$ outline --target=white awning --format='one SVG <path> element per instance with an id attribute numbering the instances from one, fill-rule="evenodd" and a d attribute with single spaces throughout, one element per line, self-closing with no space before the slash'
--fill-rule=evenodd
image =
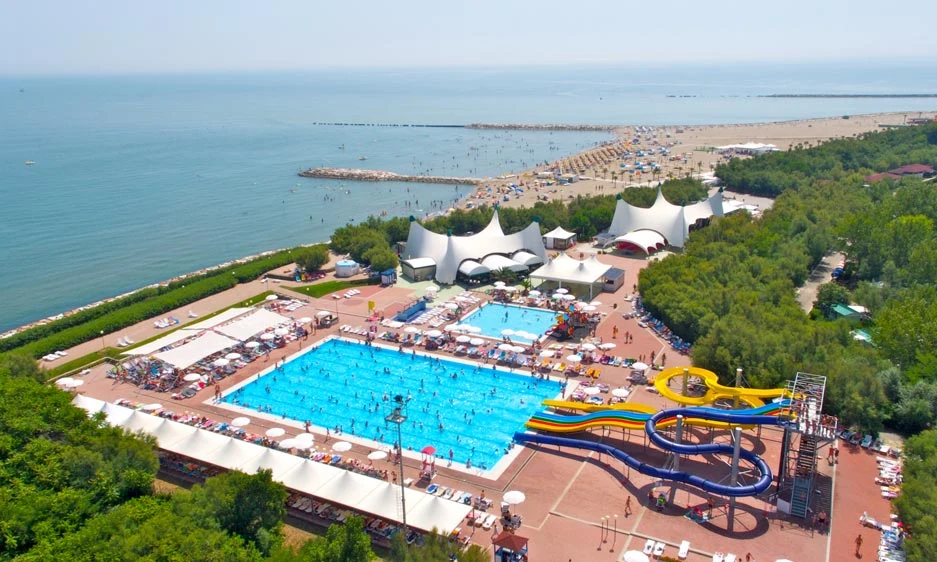
<path id="1" fill-rule="evenodd" d="M 530 278 L 549 280 L 564 283 L 590 284 L 598 282 L 612 266 L 599 262 L 597 258 L 593 256 L 583 261 L 576 260 L 561 252 L 558 256 L 530 274 Z"/>
<path id="2" fill-rule="evenodd" d="M 175 331 L 149 343 L 137 347 L 132 350 L 122 353 L 122 355 L 139 356 L 149 355 L 179 342 L 187 338 L 195 337 L 199 332 L 187 329 L 181 329 Z"/>
<path id="3" fill-rule="evenodd" d="M 229 469 L 236 469 L 239 465 L 247 463 L 261 456 L 264 452 L 265 448 L 253 445 L 254 444 L 234 438 L 231 438 L 222 446 L 213 450 L 198 454 L 197 458 L 205 462 L 221 467 Z"/>
<path id="4" fill-rule="evenodd" d="M 484 275 L 490 273 L 490 269 L 478 262 L 471 260 L 466 260 L 460 264 L 458 271 L 464 275 L 471 277 L 479 275 Z"/>
<path id="5" fill-rule="evenodd" d="M 544 238 L 550 238 L 555 239 L 568 240 L 576 236 L 576 233 L 568 231 L 559 226 L 551 231 L 543 235 Z"/>
<path id="6" fill-rule="evenodd" d="M 519 251 L 513 254 L 512 259 L 517 262 L 525 265 L 529 267 L 535 265 L 539 265 L 543 263 L 543 259 L 531 253 L 524 251 Z"/>
<path id="7" fill-rule="evenodd" d="M 324 500 L 354 508 L 360 504 L 369 494 L 386 482 L 382 480 L 341 469 L 336 469 L 341 472 L 312 491 L 314 495 Z"/>
<path id="8" fill-rule="evenodd" d="M 282 475 L 281 480 L 284 485 L 288 488 L 306 493 L 311 495 L 314 490 L 322 486 L 329 480 L 339 475 L 333 467 L 322 463 L 310 460 L 303 460 L 302 463 Z"/>
<path id="9" fill-rule="evenodd" d="M 497 254 L 493 254 L 484 258 L 481 263 L 492 271 L 504 269 L 516 272 L 524 272 L 528 270 L 527 266 L 504 256 Z"/>
<path id="10" fill-rule="evenodd" d="M 435 527 L 442 535 L 447 535 L 454 529 L 461 526 L 462 522 L 473 507 L 469 505 L 455 502 L 435 496 L 424 497 L 420 502 L 410 507 L 410 497 L 407 495 L 407 513 L 408 525 L 430 532 Z"/>
<path id="11" fill-rule="evenodd" d="M 179 369 L 184 369 L 213 354 L 237 345 L 237 341 L 217 333 L 206 331 L 194 340 L 165 352 L 158 353 L 153 356 Z"/>
<path id="12" fill-rule="evenodd" d="M 379 481 L 379 485 L 357 503 L 355 508 L 385 519 L 395 519 L 400 507 L 400 495 L 401 491 L 399 486 L 385 481 Z M 408 524 L 410 526 L 409 515 L 412 509 L 428 495 L 405 487 L 404 492 L 407 506 Z"/>
<path id="13" fill-rule="evenodd" d="M 254 457 L 238 465 L 237 469 L 248 474 L 253 474 L 262 469 L 267 469 L 271 470 L 273 478 L 279 480 L 286 474 L 303 462 L 302 458 L 288 453 L 267 448 L 260 457 Z"/>
<path id="14" fill-rule="evenodd" d="M 235 307 L 224 311 L 215 316 L 185 327 L 184 330 L 206 330 L 225 323 L 251 311 L 254 308 L 248 307 L 241 308 Z"/>
<path id="15" fill-rule="evenodd" d="M 265 330 L 287 323 L 291 322 L 291 319 L 262 308 L 243 316 L 228 324 L 215 328 L 215 331 L 223 334 L 240 341 L 245 341 Z"/>
<path id="16" fill-rule="evenodd" d="M 657 250 L 662 248 L 666 245 L 666 241 L 663 236 L 654 231 L 648 230 L 637 230 L 618 237 L 614 240 L 618 243 L 626 244 L 639 249 L 645 253 L 649 254 Z"/>
<path id="17" fill-rule="evenodd" d="M 432 258 L 426 257 L 417 257 L 403 260 L 400 262 L 406 264 L 414 269 L 418 269 L 430 267 L 436 267 L 436 262 Z"/>

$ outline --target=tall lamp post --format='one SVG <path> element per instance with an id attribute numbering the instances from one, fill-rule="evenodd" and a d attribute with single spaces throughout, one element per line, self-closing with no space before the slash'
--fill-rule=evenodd
<path id="1" fill-rule="evenodd" d="M 394 405 L 392 412 L 385 417 L 385 421 L 396 424 L 398 437 L 397 444 L 397 452 L 399 467 L 399 480 L 401 491 L 401 501 L 402 521 L 404 537 L 406 537 L 408 532 L 407 528 L 405 499 L 404 468 L 402 452 L 402 433 L 401 428 L 403 423 L 407 420 L 406 409 L 406 401 L 402 395 L 395 395 L 393 399 Z"/>

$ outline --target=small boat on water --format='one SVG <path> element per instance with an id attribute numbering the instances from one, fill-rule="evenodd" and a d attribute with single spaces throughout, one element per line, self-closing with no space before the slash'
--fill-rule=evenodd
<path id="1" fill-rule="evenodd" d="M 30 166 L 36 164 L 36 162 L 31 160 L 26 160 L 24 164 L 27 166 Z"/>
<path id="2" fill-rule="evenodd" d="M 358 160 L 361 161 L 367 160 L 367 157 L 365 156 L 360 156 L 359 155 Z"/>

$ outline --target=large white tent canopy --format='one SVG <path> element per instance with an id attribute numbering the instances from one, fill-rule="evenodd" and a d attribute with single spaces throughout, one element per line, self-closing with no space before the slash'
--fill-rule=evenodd
<path id="1" fill-rule="evenodd" d="M 466 260 L 460 264 L 458 271 L 464 275 L 470 277 L 487 274 L 490 273 L 490 269 L 474 260 Z"/>
<path id="2" fill-rule="evenodd" d="M 611 225 L 608 230 L 609 235 L 617 237 L 636 231 L 645 230 L 655 231 L 665 238 L 668 243 L 675 247 L 683 247 L 689 232 L 689 228 L 701 219 L 724 216 L 722 192 L 718 192 L 706 200 L 685 206 L 673 205 L 664 198 L 659 187 L 657 197 L 651 208 L 636 207 L 619 198 Z"/>
<path id="3" fill-rule="evenodd" d="M 134 355 L 132 356 L 148 355 L 175 344 L 187 338 L 192 338 L 198 334 L 190 330 L 181 329 L 175 331 L 149 343 L 137 347 L 129 351 L 123 353 L 122 355 Z"/>
<path id="4" fill-rule="evenodd" d="M 585 260 L 576 260 L 561 252 L 557 257 L 550 260 L 545 264 L 530 274 L 530 279 L 539 279 L 547 281 L 554 281 L 560 284 L 578 284 L 589 285 L 590 291 L 590 298 L 593 293 L 593 285 L 601 280 L 612 266 L 599 262 L 595 255 Z"/>
<path id="5" fill-rule="evenodd" d="M 520 273 L 528 270 L 527 266 L 504 256 L 496 254 L 492 254 L 484 258 L 481 263 L 491 271 L 503 270 L 508 270 Z"/>
<path id="6" fill-rule="evenodd" d="M 290 322 L 290 318 L 281 315 L 262 308 L 241 317 L 230 323 L 216 328 L 215 331 L 240 341 L 244 341 L 265 330 Z"/>
<path id="7" fill-rule="evenodd" d="M 489 224 L 480 232 L 474 235 L 462 236 L 445 235 L 431 232 L 414 220 L 411 224 L 406 249 L 402 259 L 431 258 L 437 265 L 435 279 L 441 283 L 450 284 L 454 282 L 461 264 L 467 260 L 479 261 L 486 256 L 497 253 L 510 254 L 523 250 L 538 256 L 543 260 L 547 258 L 538 222 L 533 222 L 520 232 L 505 235 L 500 225 L 497 209 Z"/>
<path id="8" fill-rule="evenodd" d="M 274 479 L 281 482 L 290 489 L 330 502 L 399 523 L 400 488 L 388 482 L 237 439 L 190 426 L 139 411 L 79 395 L 71 402 L 92 415 L 98 412 L 107 412 L 109 424 L 120 426 L 134 432 L 140 431 L 156 437 L 159 448 L 223 468 L 253 473 L 260 469 L 270 469 Z M 460 525 L 472 507 L 407 488 L 405 494 L 408 525 L 427 532 L 435 528 L 446 535 Z"/>
<path id="9" fill-rule="evenodd" d="M 657 232 L 650 230 L 636 230 L 616 238 L 615 241 L 621 244 L 625 244 L 633 248 L 639 249 L 646 254 L 650 254 L 657 250 L 662 249 L 666 244 L 664 237 Z"/>
<path id="10" fill-rule="evenodd" d="M 228 322 L 255 309 L 251 307 L 235 307 L 224 311 L 215 316 L 187 326 L 182 329 L 197 331 L 210 329 L 214 327 Z"/>
<path id="11" fill-rule="evenodd" d="M 522 250 L 514 253 L 511 259 L 528 267 L 544 263 L 544 260 L 538 256 Z"/>
<path id="12" fill-rule="evenodd" d="M 543 235 L 544 238 L 550 238 L 564 240 L 568 240 L 576 236 L 576 233 L 568 231 L 559 226 L 558 225 L 555 229 Z"/>
<path id="13" fill-rule="evenodd" d="M 173 366 L 178 369 L 184 369 L 211 355 L 234 346 L 240 342 L 211 331 L 206 331 L 193 340 L 178 347 L 153 355 L 158 359 Z"/>

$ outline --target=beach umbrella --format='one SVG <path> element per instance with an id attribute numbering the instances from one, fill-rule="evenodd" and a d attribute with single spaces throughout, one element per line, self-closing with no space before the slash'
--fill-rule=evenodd
<path id="1" fill-rule="evenodd" d="M 433 338 L 441 337 L 442 333 L 439 329 L 434 329 L 427 332 L 426 333 L 427 336 Z"/>
<path id="2" fill-rule="evenodd" d="M 580 308 L 580 309 L 585 307 L 588 306 L 588 303 L 581 301 L 576 301 L 574 304 L 575 307 Z"/>
<path id="3" fill-rule="evenodd" d="M 262 340 L 269 341 L 274 339 L 275 335 L 272 333 L 267 332 L 260 335 L 260 339 Z"/>
<path id="4" fill-rule="evenodd" d="M 593 387 L 586 387 L 582 388 L 582 391 L 586 394 L 591 396 L 592 395 L 596 395 L 600 393 L 601 391 L 599 387 L 597 387 L 591 386 Z"/>
<path id="5" fill-rule="evenodd" d="M 404 332 L 409 333 L 419 333 L 421 329 L 414 327 L 416 326 L 406 326 L 408 327 L 404 328 Z"/>
<path id="6" fill-rule="evenodd" d="M 611 391 L 612 395 L 619 398 L 623 398 L 627 397 L 630 393 L 631 392 L 627 389 L 623 388 L 616 388 Z"/>
<path id="7" fill-rule="evenodd" d="M 294 437 L 297 441 L 310 442 L 314 442 L 315 438 L 315 435 L 311 433 L 300 433 Z"/>
<path id="8" fill-rule="evenodd" d="M 426 445 L 421 451 L 422 454 L 430 455 L 434 455 L 436 453 L 436 449 L 435 447 L 431 445 Z"/>
<path id="9" fill-rule="evenodd" d="M 544 358 L 549 358 L 553 357 L 555 354 L 554 350 L 544 349 L 538 354 L 539 357 Z"/>
<path id="10" fill-rule="evenodd" d="M 434 285 L 429 285 L 423 289 L 426 292 L 435 292 L 439 291 L 439 287 Z"/>
<path id="11" fill-rule="evenodd" d="M 276 427 L 269 429 L 264 434 L 268 437 L 274 438 L 283 436 L 287 432 L 282 428 Z"/>
<path id="12" fill-rule="evenodd" d="M 318 318 L 323 318 L 328 316 L 332 314 L 331 313 L 330 311 L 321 310 L 316 312 L 315 316 Z"/>
<path id="13" fill-rule="evenodd" d="M 637 362 L 630 365 L 633 370 L 643 371 L 648 369 L 649 367 L 648 365 L 642 362 Z"/>
<path id="14" fill-rule="evenodd" d="M 339 452 L 346 452 L 352 450 L 352 444 L 346 441 L 338 441 L 332 445 L 332 450 Z"/>
<path id="15" fill-rule="evenodd" d="M 615 343 L 609 342 L 608 343 L 604 343 L 599 345 L 598 347 L 602 349 L 607 350 L 613 349 L 617 346 Z"/>
<path id="16" fill-rule="evenodd" d="M 449 331 L 457 331 L 461 329 L 460 325 L 456 323 L 457 324 L 452 324 L 444 326 L 444 330 Z"/>
<path id="17" fill-rule="evenodd" d="M 559 297 L 563 300 L 570 301 L 576 300 L 576 296 L 569 294 L 564 294 Z"/>
<path id="18" fill-rule="evenodd" d="M 512 293 L 518 291 L 518 288 L 514 286 L 507 286 L 503 287 L 503 289 L 505 292 Z"/>
<path id="19" fill-rule="evenodd" d="M 379 450 L 373 451 L 367 455 L 367 458 L 372 461 L 377 460 L 382 460 L 387 458 L 388 454 L 386 451 Z"/>
<path id="20" fill-rule="evenodd" d="M 528 350 L 524 347 L 519 345 L 514 345 L 512 349 L 512 351 L 516 352 L 517 353 L 522 353 Z"/>
<path id="21" fill-rule="evenodd" d="M 278 300 L 278 295 L 274 294 L 272 294 L 265 297 L 266 302 L 267 301 L 271 301 Z"/>
<path id="22" fill-rule="evenodd" d="M 512 490 L 504 493 L 503 498 L 504 503 L 511 505 L 516 505 L 520 504 L 524 502 L 526 498 L 525 494 L 516 490 Z"/>
<path id="23" fill-rule="evenodd" d="M 214 367 L 225 367 L 229 365 L 230 361 L 221 357 L 213 362 Z"/>
<path id="24" fill-rule="evenodd" d="M 195 382 L 200 380 L 201 379 L 201 375 L 195 373 L 191 373 L 184 376 L 183 380 L 187 382 Z"/>
<path id="25" fill-rule="evenodd" d="M 502 329 L 500 333 L 505 336 L 512 336 L 516 334 L 515 330 L 511 329 Z"/>
<path id="26" fill-rule="evenodd" d="M 496 281 L 495 283 L 494 281 L 494 286 L 500 288 L 502 288 L 507 284 L 503 281 Z"/>
<path id="27" fill-rule="evenodd" d="M 541 296 L 541 292 L 538 290 L 530 290 L 528 294 L 533 297 Z"/>
<path id="28" fill-rule="evenodd" d="M 463 325 L 463 329 L 468 332 L 471 333 L 480 333 L 482 332 L 482 328 L 475 326 L 469 326 Z"/>
<path id="29" fill-rule="evenodd" d="M 313 319 L 307 316 L 304 316 L 297 320 L 297 323 L 302 325 L 311 323 Z"/>
<path id="30" fill-rule="evenodd" d="M 597 300 L 594 300 L 589 303 L 592 306 L 599 306 L 603 304 L 602 302 Z"/>
<path id="31" fill-rule="evenodd" d="M 513 351 L 513 344 L 503 343 L 498 346 L 498 350 L 505 351 Z"/>
<path id="32" fill-rule="evenodd" d="M 585 343 L 581 345 L 581 349 L 588 351 L 595 351 L 597 348 L 594 344 L 590 343 Z"/>
<path id="33" fill-rule="evenodd" d="M 288 335 L 289 331 L 287 328 L 283 328 L 281 327 L 274 330 L 274 335 L 282 337 Z"/>
<path id="34" fill-rule="evenodd" d="M 565 288 L 559 288 L 555 290 L 554 293 L 561 294 L 567 294 L 568 292 L 569 291 Z"/>
<path id="35" fill-rule="evenodd" d="M 571 363 L 577 363 L 581 362 L 582 358 L 581 356 L 577 355 L 570 355 L 566 357 L 566 361 L 570 362 Z"/>
<path id="36" fill-rule="evenodd" d="M 250 424 L 251 422 L 250 418 L 242 416 L 241 417 L 237 417 L 232 420 L 231 425 L 238 427 L 244 427 Z"/>
<path id="37" fill-rule="evenodd" d="M 625 552 L 625 553 L 622 559 L 623 562 L 650 562 L 649 556 L 640 551 L 632 550 Z"/>
<path id="38" fill-rule="evenodd" d="M 56 380 L 55 384 L 62 387 L 67 388 L 76 380 L 70 377 L 64 377 L 57 380 Z"/>
<path id="39" fill-rule="evenodd" d="M 448 302 L 443 305 L 445 309 L 452 310 L 457 310 L 459 307 L 459 305 L 455 303 L 449 302 Z"/>
<path id="40" fill-rule="evenodd" d="M 313 447 L 314 443 L 311 441 L 304 441 L 293 439 L 292 448 L 300 450 L 307 450 Z"/>
<path id="41" fill-rule="evenodd" d="M 290 438 L 279 441 L 279 446 L 281 449 L 288 450 L 294 448 L 297 442 L 295 439 Z"/>
<path id="42" fill-rule="evenodd" d="M 164 407 L 159 403 L 150 403 L 150 404 L 143 405 L 142 410 L 150 412 L 156 411 L 161 409 Z"/>
<path id="43" fill-rule="evenodd" d="M 262 345 L 258 342 L 254 341 L 248 341 L 245 345 L 246 348 L 250 349 L 254 349 Z"/>
<path id="44" fill-rule="evenodd" d="M 225 359 L 227 359 L 233 361 L 240 359 L 241 359 L 241 355 L 240 354 L 235 352 L 232 352 L 225 355 Z"/>
<path id="45" fill-rule="evenodd" d="M 479 346 L 484 344 L 485 340 L 481 338 L 476 337 L 469 339 L 469 343 L 474 346 Z"/>
<path id="46" fill-rule="evenodd" d="M 593 312 L 597 310 L 597 307 L 592 305 L 587 305 L 581 308 L 585 312 Z"/>
<path id="47" fill-rule="evenodd" d="M 471 339 L 471 337 L 467 335 L 461 335 L 455 338 L 456 342 L 461 343 L 468 343 Z"/>

